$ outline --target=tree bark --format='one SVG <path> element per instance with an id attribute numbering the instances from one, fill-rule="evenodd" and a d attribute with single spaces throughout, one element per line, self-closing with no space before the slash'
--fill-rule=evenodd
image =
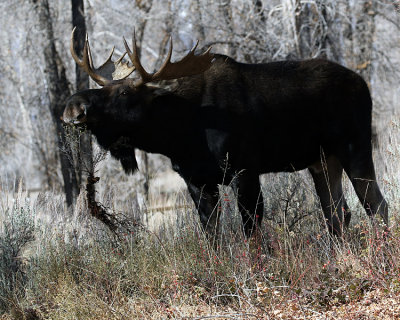
<path id="1" fill-rule="evenodd" d="M 78 153 L 78 160 L 76 164 L 78 171 L 78 178 L 81 185 L 84 173 L 88 176 L 94 176 L 92 140 L 91 134 L 88 132 L 84 132 L 80 137 L 80 149 Z M 72 14 L 72 25 L 76 28 L 75 32 L 74 45 L 76 52 L 82 56 L 85 41 L 85 37 L 87 32 L 84 13 L 84 5 L 83 0 L 71 0 Z M 76 90 L 79 91 L 89 88 L 89 75 L 85 72 L 76 64 L 75 68 L 76 76 Z"/>
<path id="2" fill-rule="evenodd" d="M 227 40 L 232 43 L 234 39 L 234 28 L 232 16 L 232 7 L 231 0 L 227 0 L 221 1 L 222 0 L 218 1 L 217 2 L 218 13 L 221 17 L 221 20 L 223 24 L 222 27 L 226 28 L 226 32 L 230 35 L 229 36 Z M 235 47 L 231 46 L 229 46 L 227 54 L 228 55 L 234 58 L 236 58 L 237 54 L 237 51 Z"/>
<path id="3" fill-rule="evenodd" d="M 141 12 L 140 16 L 141 18 L 137 21 L 136 38 L 138 40 L 137 44 L 138 52 L 139 56 L 141 56 L 142 47 L 144 34 L 147 22 L 147 16 L 152 8 L 153 2 L 152 0 L 144 1 L 140 1 L 136 0 L 136 5 Z M 150 201 L 149 200 L 149 185 L 150 175 L 149 160 L 148 156 L 146 152 L 140 150 L 137 154 L 140 159 L 140 161 L 143 165 L 141 169 L 142 169 L 142 173 L 144 181 L 143 183 L 144 195 L 146 202 Z"/>
<path id="4" fill-rule="evenodd" d="M 356 4 L 361 7 L 352 8 L 356 12 L 355 23 L 355 28 L 352 33 L 354 46 L 353 49 L 354 64 L 357 71 L 364 79 L 372 91 L 371 82 L 373 77 L 374 41 L 376 29 L 375 22 L 375 17 L 377 13 L 377 2 L 370 0 L 361 1 Z M 387 123 L 384 116 L 382 114 L 382 109 L 378 110 L 378 105 L 374 104 L 372 111 L 373 112 L 372 129 L 372 142 L 375 148 L 376 152 L 374 157 L 375 161 L 384 165 L 383 170 L 384 172 L 388 172 L 387 162 L 385 161 L 386 145 L 383 141 L 382 136 L 386 138 L 384 132 L 387 132 Z M 378 132 L 381 137 L 379 140 L 378 138 Z M 359 8 L 359 12 L 355 10 Z"/>
<path id="5" fill-rule="evenodd" d="M 64 109 L 66 100 L 70 94 L 68 83 L 65 72 L 65 68 L 56 49 L 55 44 L 52 22 L 48 0 L 41 0 L 33 2 L 38 15 L 40 29 L 44 32 L 45 44 L 43 49 L 45 64 L 45 72 L 48 86 L 49 104 L 49 108 L 56 131 L 57 135 L 58 150 L 60 161 L 62 174 L 64 182 L 64 189 L 66 200 L 68 206 L 72 205 L 75 201 L 79 193 L 79 187 L 73 166 L 70 161 L 72 152 L 69 145 L 66 141 L 63 127 L 60 118 Z"/>

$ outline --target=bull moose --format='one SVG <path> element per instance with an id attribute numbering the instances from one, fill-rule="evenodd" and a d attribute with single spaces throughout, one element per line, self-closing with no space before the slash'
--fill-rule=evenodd
<path id="1" fill-rule="evenodd" d="M 116 61 L 112 61 L 113 51 L 101 67 L 94 68 L 87 36 L 81 60 L 74 49 L 74 30 L 71 36 L 71 54 L 75 61 L 102 88 L 79 91 L 68 99 L 63 115 L 63 122 L 75 125 L 85 124 L 97 139 L 98 143 L 120 161 L 125 172 L 132 174 L 137 168 L 134 152 L 135 148 L 168 156 L 171 160 L 174 170 L 182 176 L 198 209 L 202 225 L 207 232 L 214 233 L 218 225 L 218 184 L 230 184 L 236 192 L 245 235 L 249 237 L 262 220 L 263 212 L 262 195 L 259 182 L 259 174 L 274 172 L 291 172 L 308 168 L 314 181 L 329 230 L 332 234 L 342 235 L 342 227 L 349 225 L 351 214 L 342 192 L 342 172 L 346 172 L 368 215 L 378 214 L 388 224 L 388 207 L 377 184 L 372 156 L 371 129 L 372 102 L 367 84 L 358 74 L 336 63 L 320 59 L 297 61 L 283 61 L 260 64 L 244 64 L 224 55 L 212 54 L 209 49 L 198 56 L 194 53 L 197 45 L 179 62 L 171 62 L 172 44 L 171 40 L 167 57 L 159 70 L 153 73 L 147 72 L 140 61 L 134 35 L 131 49 L 124 38 L 125 54 Z M 173 89 L 162 84 L 160 80 L 175 80 Z M 127 78 L 135 69 L 139 77 Z M 122 62 L 126 53 L 131 63 Z"/>

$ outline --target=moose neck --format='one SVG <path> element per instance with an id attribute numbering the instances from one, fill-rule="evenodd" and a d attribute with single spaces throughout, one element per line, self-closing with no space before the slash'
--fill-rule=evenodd
<path id="1" fill-rule="evenodd" d="M 167 156 L 173 158 L 177 152 L 179 153 L 189 142 L 187 139 L 188 134 L 197 128 L 193 126 L 194 120 L 195 108 L 188 103 L 188 101 L 172 93 L 168 93 L 157 97 L 150 102 L 147 106 L 146 118 L 142 124 L 133 127 L 129 130 L 130 136 L 138 148 L 151 153 L 159 153 Z"/>

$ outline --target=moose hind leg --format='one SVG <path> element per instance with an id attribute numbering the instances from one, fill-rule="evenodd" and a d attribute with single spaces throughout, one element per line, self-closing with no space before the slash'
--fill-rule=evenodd
<path id="1" fill-rule="evenodd" d="M 385 224 L 388 225 L 388 205 L 383 197 L 376 180 L 375 172 L 371 152 L 362 157 L 360 152 L 356 157 L 350 159 L 349 164 L 345 165 L 345 170 L 350 179 L 355 191 L 367 214 L 371 216 L 378 214 L 381 216 Z"/>
<path id="2" fill-rule="evenodd" d="M 330 156 L 324 162 L 316 164 L 308 168 L 314 181 L 317 194 L 319 197 L 320 201 L 328 228 L 331 234 L 338 236 L 342 235 L 343 223 L 346 228 L 350 222 L 351 214 L 343 195 L 342 182 L 342 178 L 343 168 L 338 159 L 334 156 Z"/>

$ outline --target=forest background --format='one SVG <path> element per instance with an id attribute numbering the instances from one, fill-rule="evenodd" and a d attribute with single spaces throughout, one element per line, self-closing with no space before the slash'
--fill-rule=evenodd
<path id="1" fill-rule="evenodd" d="M 89 82 L 76 68 L 69 52 L 70 35 L 74 24 L 84 26 L 89 35 L 95 66 L 101 64 L 114 44 L 116 57 L 124 53 L 122 37 L 130 38 L 135 28 L 143 64 L 148 70 L 157 69 L 165 56 L 169 35 L 174 39 L 173 61 L 182 57 L 199 38 L 202 49 L 212 45 L 212 52 L 226 54 L 241 62 L 256 63 L 290 59 L 325 58 L 335 61 L 359 73 L 369 85 L 373 99 L 374 157 L 378 180 L 389 203 L 393 226 L 399 209 L 400 159 L 400 91 L 400 1 L 358 0 L 269 0 L 198 0 L 146 0 L 84 0 L 18 0 L 0 2 L 0 144 L 0 178 L 2 235 L 0 241 L 3 258 L 0 268 L 5 270 L 0 293 L 2 310 L 19 312 L 29 305 L 41 315 L 61 312 L 52 305 L 60 292 L 37 287 L 33 280 L 27 285 L 26 276 L 38 280 L 41 275 L 31 257 L 49 262 L 49 253 L 60 245 L 53 237 L 61 233 L 68 250 L 87 250 L 86 238 L 97 239 L 98 235 L 89 226 L 84 193 L 86 175 L 91 172 L 100 177 L 96 197 L 113 212 L 123 212 L 162 239 L 179 235 L 197 219 L 183 182 L 172 170 L 168 158 L 136 150 L 140 170 L 132 176 L 125 176 L 120 164 L 100 149 L 87 132 L 79 136 L 64 129 L 59 118 L 68 96 Z M 228 308 L 244 307 L 239 297 L 247 297 L 253 313 L 277 287 L 290 294 L 302 283 L 315 283 L 313 276 L 320 277 L 326 261 L 340 260 L 326 247 L 317 246 L 318 263 L 311 259 L 302 247 L 296 261 L 302 256 L 307 263 L 293 267 L 288 261 L 295 256 L 292 237 L 307 234 L 316 241 L 323 230 L 320 208 L 308 172 L 265 174 L 261 178 L 265 200 L 266 224 L 278 235 L 275 241 L 286 249 L 270 267 L 270 272 L 261 272 L 254 276 L 226 272 L 224 287 L 216 277 L 210 282 L 185 278 L 188 290 L 196 290 L 198 299 L 221 305 L 220 290 L 235 302 Z M 345 192 L 355 217 L 352 227 L 358 235 L 365 216 L 348 181 Z M 178 291 L 176 276 L 172 276 L 158 293 L 171 307 Z M 310 291 L 323 307 L 326 296 L 337 298 L 338 294 L 314 289 Z M 77 285 L 76 292 L 87 290 L 82 279 L 64 266 Z M 63 291 L 61 275 L 65 278 L 67 273 L 48 270 Z M 79 269 L 82 274 L 83 266 L 100 274 L 104 271 L 90 269 L 89 258 L 84 254 Z M 150 290 L 135 284 L 140 295 L 154 298 Z M 95 297 L 103 302 L 110 298 L 110 292 L 96 292 Z M 390 251 L 393 266 L 397 266 L 397 252 Z M 43 293 L 45 302 L 27 298 Z M 360 262 L 359 251 L 351 247 L 355 261 Z M 375 251 L 371 250 L 365 261 L 375 266 L 376 261 L 369 260 Z M 32 243 L 42 243 L 42 249 L 32 250 Z M 235 204 L 228 204 L 226 212 L 235 212 Z M 16 258 L 22 256 L 29 261 L 28 267 Z M 128 290 L 121 293 L 125 297 L 135 296 Z M 214 266 L 207 264 L 206 272 L 214 272 Z M 51 236 L 39 230 L 51 228 Z M 179 303 L 187 305 L 189 300 L 182 298 Z M 156 268 L 152 275 L 165 273 Z M 356 291 L 369 291 L 360 285 Z M 146 315 L 153 315 L 152 311 L 142 311 Z M 235 279 L 232 288 L 226 284 Z M 115 280 L 111 274 L 102 276 Z M 381 276 L 382 267 L 375 270 Z M 339 286 L 329 280 L 329 286 Z M 232 218 L 226 213 L 225 222 Z M 120 307 L 127 305 L 122 298 Z M 365 249 L 361 240 L 359 250 Z M 162 314 L 169 311 L 156 309 Z M 224 230 L 235 230 L 230 226 Z M 10 249 L 9 261 L 6 253 Z M 183 270 L 179 277 L 185 277 Z"/>

